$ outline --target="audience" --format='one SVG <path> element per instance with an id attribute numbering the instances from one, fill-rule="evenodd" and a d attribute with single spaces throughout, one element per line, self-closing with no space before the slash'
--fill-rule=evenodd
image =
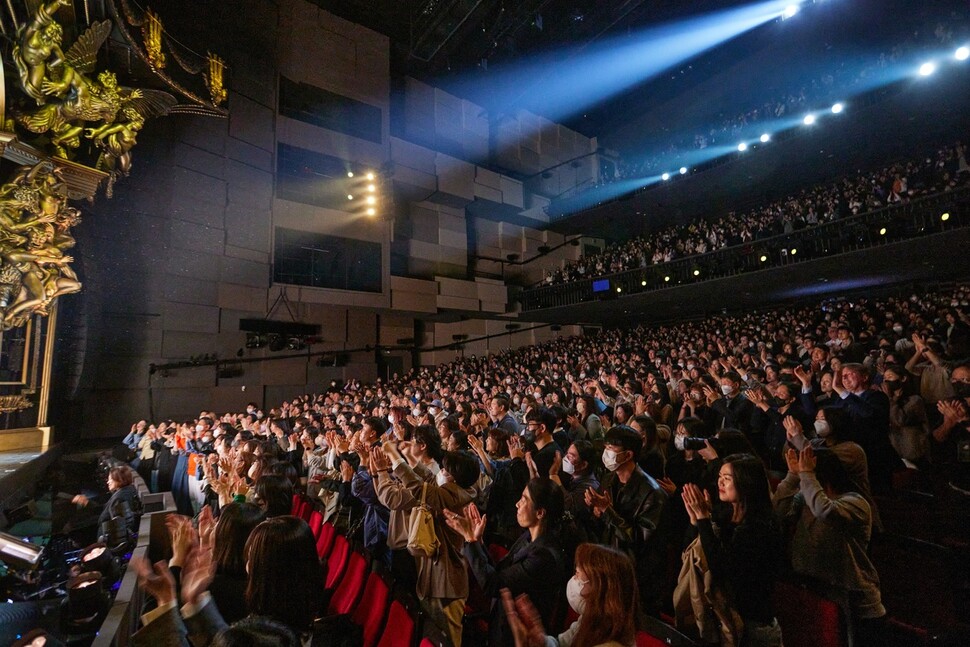
<path id="1" fill-rule="evenodd" d="M 643 615 L 674 612 L 672 591 L 689 591 L 693 577 L 709 577 L 718 596 L 700 599 L 679 629 L 709 639 L 711 627 L 729 628 L 713 640 L 742 640 L 741 644 L 776 645 L 782 639 L 768 595 L 771 583 L 786 567 L 847 591 L 862 644 L 879 644 L 886 627 L 878 576 L 868 555 L 870 538 L 882 528 L 873 494 L 892 493 L 893 475 L 907 469 L 967 509 L 970 432 L 970 286 L 960 284 L 902 298 L 840 298 L 650 328 L 611 329 L 480 358 L 473 356 L 366 385 L 354 380 L 316 395 L 305 394 L 268 411 L 220 415 L 206 410 L 179 427 L 168 421 L 135 427 L 133 435 L 152 439 L 151 481 L 165 484 L 158 472 L 167 468 L 189 502 L 203 500 L 197 532 L 187 520 L 173 522 L 173 591 L 167 590 L 168 566 L 136 564 L 142 583 L 160 602 L 160 611 L 148 614 L 142 636 L 199 634 L 207 642 L 232 621 L 234 631 L 273 621 L 318 646 L 340 632 L 325 632 L 323 574 L 307 523 L 288 516 L 294 492 L 312 495 L 324 512 L 386 564 L 398 584 L 415 593 L 429 617 L 456 647 L 460 647 L 470 574 L 492 604 L 488 620 L 489 644 L 629 645 Z M 421 506 L 427 506 L 438 547 L 425 553 L 409 543 L 409 518 Z M 795 531 L 787 549 L 769 503 L 769 476 L 777 474 L 773 511 Z M 196 484 L 160 458 L 180 454 L 182 470 L 196 464 Z M 579 618 L 564 634 L 564 625 L 565 598 Z M 685 547 L 681 579 L 669 559 Z"/>

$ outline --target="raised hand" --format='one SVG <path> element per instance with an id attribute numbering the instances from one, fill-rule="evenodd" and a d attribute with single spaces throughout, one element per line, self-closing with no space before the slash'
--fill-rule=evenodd
<path id="1" fill-rule="evenodd" d="M 372 447 L 370 453 L 371 465 L 375 473 L 388 470 L 391 468 L 391 462 L 384 451 L 381 447 Z"/>
<path id="2" fill-rule="evenodd" d="M 181 592 L 182 602 L 186 604 L 196 604 L 200 595 L 207 590 L 215 575 L 216 566 L 212 558 L 211 550 L 196 547 L 188 555 L 181 574 Z"/>
<path id="3" fill-rule="evenodd" d="M 695 525 L 699 519 L 708 519 L 711 515 L 711 502 L 709 493 L 692 483 L 686 483 L 683 488 L 682 497 L 692 525 Z"/>
<path id="4" fill-rule="evenodd" d="M 531 452 L 525 452 L 525 460 L 529 470 L 530 475 L 530 479 L 534 479 L 539 477 L 538 470 L 536 466 Z"/>
<path id="5" fill-rule="evenodd" d="M 608 490 L 600 494 L 590 486 L 586 491 L 584 496 L 586 505 L 590 507 L 597 519 L 608 509 L 612 506 L 612 499 Z"/>
<path id="6" fill-rule="evenodd" d="M 810 389 L 812 384 L 812 374 L 804 369 L 805 368 L 801 366 L 797 366 L 793 372 L 795 376 L 801 383 L 804 389 Z"/>
<path id="7" fill-rule="evenodd" d="M 558 481 L 559 474 L 561 470 L 562 464 L 562 457 L 560 452 L 556 451 L 554 459 L 549 471 L 549 477 Z"/>
<path id="8" fill-rule="evenodd" d="M 164 560 L 152 564 L 146 557 L 136 556 L 130 560 L 129 566 L 134 569 L 137 575 L 137 581 L 140 588 L 154 597 L 160 606 L 176 601 L 176 590 L 174 578 L 167 564 Z"/>
<path id="9" fill-rule="evenodd" d="M 517 436 L 511 436 L 508 441 L 509 452 L 511 458 L 524 458 L 524 451 L 521 443 L 521 439 Z"/>
<path id="10" fill-rule="evenodd" d="M 213 516 L 212 509 L 209 505 L 204 505 L 200 513 L 198 519 L 198 526 L 200 545 L 204 548 L 210 548 L 213 546 L 214 532 L 216 525 L 216 521 Z"/>
<path id="11" fill-rule="evenodd" d="M 798 468 L 799 472 L 814 472 L 817 462 L 812 445 L 806 445 L 799 455 L 798 464 Z"/>
<path id="12" fill-rule="evenodd" d="M 785 453 L 785 457 L 789 472 L 795 474 L 799 474 L 799 454 L 795 449 L 789 448 Z"/>
<path id="13" fill-rule="evenodd" d="M 803 427 L 798 419 L 790 415 L 783 418 L 783 425 L 786 431 L 786 436 L 789 441 L 799 436 L 802 436 L 804 432 Z"/>

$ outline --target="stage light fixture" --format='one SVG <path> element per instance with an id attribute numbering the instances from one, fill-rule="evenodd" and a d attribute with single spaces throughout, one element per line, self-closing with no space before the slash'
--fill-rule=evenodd
<path id="1" fill-rule="evenodd" d="M 760 257 L 760 261 L 762 262 L 766 262 L 768 259 L 767 255 L 761 255 Z"/>
<path id="2" fill-rule="evenodd" d="M 376 210 L 373 208 L 368 208 L 366 212 L 368 216 L 373 216 L 376 214 Z"/>
<path id="3" fill-rule="evenodd" d="M 642 280 L 641 282 L 641 286 L 645 287 L 647 285 L 647 281 L 646 280 Z"/>
<path id="4" fill-rule="evenodd" d="M 621 287 L 617 287 L 616 290 L 617 293 L 621 293 L 622 292 L 622 288 Z"/>
<path id="5" fill-rule="evenodd" d="M 693 270 L 693 274 L 695 277 L 700 275 L 700 270 L 699 269 L 695 269 Z"/>
<path id="6" fill-rule="evenodd" d="M 790 250 L 790 254 L 792 255 L 796 255 L 797 253 L 797 248 L 793 248 Z"/>
<path id="7" fill-rule="evenodd" d="M 369 181 L 373 181 L 375 178 L 375 174 L 372 172 L 368 172 L 366 175 L 366 179 Z"/>
<path id="8" fill-rule="evenodd" d="M 955 52 L 954 57 L 959 61 L 964 61 L 970 58 L 970 47 L 964 46 L 960 46 Z"/>
<path id="9" fill-rule="evenodd" d="M 679 169 L 679 173 L 682 175 L 686 174 L 688 170 L 686 167 L 682 167 Z"/>
<path id="10" fill-rule="evenodd" d="M 771 138 L 769 134 L 765 133 L 760 136 L 760 141 L 763 143 L 767 143 L 769 142 Z"/>
<path id="11" fill-rule="evenodd" d="M 740 152 L 744 152 L 748 149 L 748 145 L 743 142 L 739 144 L 738 143 L 737 150 Z"/>
<path id="12" fill-rule="evenodd" d="M 355 197 L 351 194 L 348 194 L 347 197 L 347 199 L 352 201 L 354 198 Z"/>
<path id="13" fill-rule="evenodd" d="M 373 196 L 368 196 L 366 200 L 367 204 L 368 204 L 372 205 L 376 203 L 376 198 Z"/>
<path id="14" fill-rule="evenodd" d="M 816 122 L 816 118 L 813 114 L 809 114 L 804 117 L 803 121 L 804 125 L 810 126 L 814 124 Z"/>
<path id="15" fill-rule="evenodd" d="M 367 191 L 370 192 L 374 192 L 377 190 L 376 189 L 375 185 L 371 184 L 367 186 Z"/>
<path id="16" fill-rule="evenodd" d="M 670 280 L 670 276 L 665 276 L 664 279 L 665 282 L 669 282 Z"/>
<path id="17" fill-rule="evenodd" d="M 782 14 L 782 19 L 787 19 L 791 18 L 797 14 L 800 10 L 799 6 L 795 4 L 787 5 Z"/>
<path id="18" fill-rule="evenodd" d="M 841 103 L 834 103 L 830 111 L 834 114 L 840 114 L 844 109 L 844 105 Z"/>
<path id="19" fill-rule="evenodd" d="M 670 174 L 668 173 L 663 173 L 661 177 L 662 180 L 664 181 L 668 181 L 670 178 Z"/>
<path id="20" fill-rule="evenodd" d="M 920 76 L 927 77 L 933 74 L 936 70 L 936 64 L 932 62 L 924 62 L 919 68 L 918 72 Z"/>
<path id="21" fill-rule="evenodd" d="M 949 220 L 950 216 L 951 215 L 947 212 L 941 215 L 941 221 L 945 222 Z"/>
<path id="22" fill-rule="evenodd" d="M 0 560 L 15 568 L 34 569 L 39 565 L 43 547 L 32 543 L 16 536 L 0 532 Z"/>
<path id="23" fill-rule="evenodd" d="M 351 171 L 350 170 L 347 174 L 348 179 L 349 178 L 353 178 L 354 177 L 354 173 Z"/>
<path id="24" fill-rule="evenodd" d="M 879 234 L 882 236 L 885 236 L 887 232 L 887 229 L 884 227 L 879 230 Z"/>

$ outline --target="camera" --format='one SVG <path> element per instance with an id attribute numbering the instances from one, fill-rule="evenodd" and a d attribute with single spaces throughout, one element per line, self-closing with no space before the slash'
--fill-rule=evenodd
<path id="1" fill-rule="evenodd" d="M 683 440 L 683 450 L 700 450 L 705 449 L 708 443 L 710 443 L 711 447 L 718 451 L 718 440 L 714 437 L 707 438 L 697 437 L 685 437 Z"/>

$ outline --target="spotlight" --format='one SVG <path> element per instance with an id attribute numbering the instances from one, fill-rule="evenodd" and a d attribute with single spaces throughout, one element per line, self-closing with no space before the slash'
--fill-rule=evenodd
<path id="1" fill-rule="evenodd" d="M 670 174 L 668 173 L 664 173 L 661 177 L 663 181 L 668 181 L 670 178 Z"/>
<path id="2" fill-rule="evenodd" d="M 622 292 L 622 288 L 621 287 L 617 287 L 616 290 L 617 293 L 621 293 Z"/>
<path id="3" fill-rule="evenodd" d="M 812 114 L 811 114 L 804 116 L 803 123 L 808 126 L 813 125 L 816 121 L 816 117 Z"/>
<path id="4" fill-rule="evenodd" d="M 367 204 L 368 204 L 372 205 L 376 203 L 376 198 L 373 196 L 368 196 L 366 200 Z"/>
<path id="5" fill-rule="evenodd" d="M 948 213 L 943 213 L 941 216 L 941 221 L 945 222 L 949 220 L 950 216 L 951 215 L 947 212 Z"/>
<path id="6" fill-rule="evenodd" d="M 665 282 L 669 282 L 670 280 L 670 276 L 668 275 L 669 276 L 665 276 L 664 279 Z"/>
<path id="7" fill-rule="evenodd" d="M 348 194 L 347 197 L 347 199 L 352 201 L 354 198 L 355 197 L 351 194 Z"/>
<path id="8" fill-rule="evenodd" d="M 694 269 L 693 271 L 693 275 L 695 276 L 699 276 L 700 272 L 700 270 L 698 269 Z"/>
<path id="9" fill-rule="evenodd" d="M 641 286 L 645 287 L 647 285 L 647 281 L 646 280 L 642 280 L 641 282 Z"/>
<path id="10" fill-rule="evenodd" d="M 99 542 L 91 545 L 82 550 L 81 565 L 82 572 L 100 572 L 105 581 L 111 584 L 119 579 L 120 569 L 111 552 L 104 543 Z"/>
<path id="11" fill-rule="evenodd" d="M 796 15 L 799 11 L 799 5 L 792 4 L 787 6 L 784 10 L 782 14 L 782 19 L 787 19 L 791 18 Z"/>
<path id="12" fill-rule="evenodd" d="M 769 134 L 765 133 L 760 136 L 760 141 L 763 143 L 767 143 L 769 142 L 771 138 Z"/>
<path id="13" fill-rule="evenodd" d="M 743 152 L 747 150 L 748 146 L 746 143 L 742 142 L 743 143 L 738 144 L 737 149 L 739 152 Z"/>
<path id="14" fill-rule="evenodd" d="M 760 261 L 762 262 L 766 262 L 768 259 L 767 255 L 761 255 L 760 257 Z"/>
<path id="15" fill-rule="evenodd" d="M 970 47 L 965 46 L 961 46 L 956 50 L 954 55 L 957 61 L 962 61 L 967 60 L 970 56 Z"/>
<path id="16" fill-rule="evenodd" d="M 835 103 L 831 108 L 831 112 L 834 114 L 840 114 L 844 109 L 844 105 L 841 103 Z"/>
<path id="17" fill-rule="evenodd" d="M 369 181 L 373 181 L 375 178 L 375 174 L 372 172 L 368 172 L 365 177 Z"/>
<path id="18" fill-rule="evenodd" d="M 373 208 L 368 208 L 366 212 L 368 216 L 373 216 L 376 214 L 376 210 Z"/>
<path id="19" fill-rule="evenodd" d="M 88 626 L 98 619 L 107 608 L 109 601 L 104 591 L 101 574 L 95 571 L 91 571 L 72 578 L 67 585 L 67 599 L 61 603 L 65 612 L 62 616 L 62 621 L 68 627 Z"/>
<path id="20" fill-rule="evenodd" d="M 16 536 L 0 532 L 0 560 L 16 568 L 34 569 L 39 565 L 43 547 L 32 543 Z"/>
<path id="21" fill-rule="evenodd" d="M 926 77 L 932 75 L 936 70 L 936 64 L 932 62 L 926 62 L 920 66 L 918 71 L 919 75 Z"/>
<path id="22" fill-rule="evenodd" d="M 686 174 L 688 170 L 687 167 L 680 167 L 679 172 L 682 175 Z"/>
<path id="23" fill-rule="evenodd" d="M 349 178 L 353 178 L 354 177 L 354 173 L 351 171 L 350 170 L 347 174 L 348 179 Z"/>
<path id="24" fill-rule="evenodd" d="M 793 248 L 790 250 L 790 254 L 792 255 L 796 255 L 797 253 L 797 248 Z"/>
<path id="25" fill-rule="evenodd" d="M 376 189 L 375 185 L 371 184 L 367 186 L 367 191 L 370 192 L 375 192 Z"/>
<path id="26" fill-rule="evenodd" d="M 879 230 L 879 234 L 882 236 L 885 236 L 887 232 L 887 229 L 884 227 Z"/>

